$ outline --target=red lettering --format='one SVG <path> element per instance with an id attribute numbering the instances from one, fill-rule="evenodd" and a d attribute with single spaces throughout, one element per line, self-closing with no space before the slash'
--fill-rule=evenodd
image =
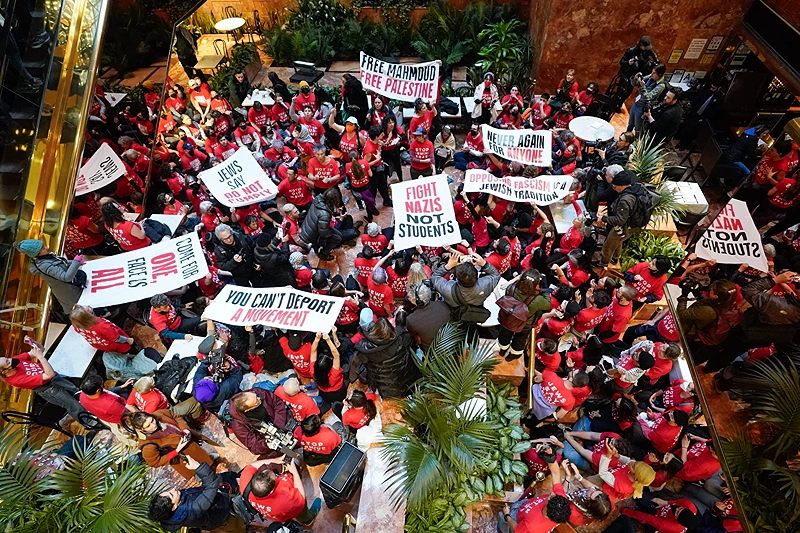
<path id="1" fill-rule="evenodd" d="M 120 267 L 121 268 L 107 269 L 101 269 L 93 272 L 91 284 L 91 292 L 94 293 L 103 290 L 119 286 L 123 286 L 125 277 L 124 268 Z M 116 283 L 109 283 L 111 282 L 118 282 Z"/>

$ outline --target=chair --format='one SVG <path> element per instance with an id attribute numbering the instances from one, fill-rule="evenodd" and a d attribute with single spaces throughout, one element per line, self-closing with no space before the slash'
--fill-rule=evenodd
<path id="1" fill-rule="evenodd" d="M 260 16 L 258 10 L 254 10 L 253 15 L 253 28 L 259 35 L 263 35 L 264 29 L 260 20 Z"/>
<path id="2" fill-rule="evenodd" d="M 682 166 L 673 166 L 664 171 L 663 175 L 666 180 L 673 181 L 681 181 L 688 169 L 688 167 Z"/>
<path id="3" fill-rule="evenodd" d="M 693 170 L 696 172 L 701 168 L 705 174 L 705 178 L 700 183 L 700 187 L 704 187 L 711 176 L 717 177 L 718 175 L 713 174 L 715 168 L 722 155 L 722 151 L 715 138 L 711 137 L 704 149 L 697 164 Z"/>
<path id="4" fill-rule="evenodd" d="M 224 61 L 228 61 L 229 58 L 226 41 L 222 39 L 215 39 L 213 43 L 215 54 L 219 56 L 224 56 Z"/>
<path id="5" fill-rule="evenodd" d="M 688 212 L 679 217 L 672 217 L 677 231 L 676 233 L 678 237 L 684 237 L 687 244 L 691 239 L 692 235 L 698 223 L 704 219 L 709 214 L 709 209 L 708 207 L 701 213 L 690 213 Z"/>
<path id="6" fill-rule="evenodd" d="M 615 99 L 604 94 L 595 94 L 595 100 L 598 105 L 596 112 L 596 116 L 604 120 L 609 121 L 614 114 L 616 102 Z"/>
<path id="7" fill-rule="evenodd" d="M 238 14 L 233 6 L 227 6 L 224 8 L 224 12 L 225 18 L 232 18 L 239 17 L 239 14 Z"/>
<path id="8" fill-rule="evenodd" d="M 703 120 L 700 131 L 697 137 L 690 147 L 686 154 L 679 164 L 684 165 L 688 160 L 690 168 L 694 171 L 695 165 L 692 166 L 691 155 L 695 153 L 702 153 L 708 141 L 714 137 L 714 132 L 710 122 L 707 120 Z"/>

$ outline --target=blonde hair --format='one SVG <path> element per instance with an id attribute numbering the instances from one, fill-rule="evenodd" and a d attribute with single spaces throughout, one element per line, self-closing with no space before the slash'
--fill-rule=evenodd
<path id="1" fill-rule="evenodd" d="M 643 489 L 651 484 L 655 478 L 655 472 L 652 467 L 643 462 L 638 461 L 633 463 L 630 468 L 633 473 L 635 478 L 633 484 L 634 492 L 633 497 L 637 499 L 641 498 L 643 494 Z"/>
<path id="2" fill-rule="evenodd" d="M 140 394 L 143 394 L 150 391 L 155 388 L 155 379 L 151 376 L 144 376 L 137 380 L 134 385 L 134 390 Z"/>
<path id="3" fill-rule="evenodd" d="M 415 262 L 410 266 L 409 271 L 407 282 L 407 286 L 411 286 L 417 284 L 419 284 L 428 279 L 427 273 L 421 263 Z"/>
<path id="4" fill-rule="evenodd" d="M 98 318 L 91 307 L 82 305 L 76 305 L 70 313 L 70 320 L 74 327 L 81 329 L 89 329 L 99 322 Z"/>

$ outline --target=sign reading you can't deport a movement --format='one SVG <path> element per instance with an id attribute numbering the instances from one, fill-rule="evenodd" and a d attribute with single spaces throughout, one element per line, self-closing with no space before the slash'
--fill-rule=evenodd
<path id="1" fill-rule="evenodd" d="M 367 89 L 389 98 L 413 103 L 418 97 L 427 102 L 437 100 L 438 92 L 439 65 L 435 62 L 412 64 L 389 63 L 368 55 L 361 51 L 360 56 L 360 74 L 362 85 Z"/>

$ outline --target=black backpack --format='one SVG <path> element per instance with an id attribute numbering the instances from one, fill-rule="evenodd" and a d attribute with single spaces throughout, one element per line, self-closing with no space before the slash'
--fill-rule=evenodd
<path id="1" fill-rule="evenodd" d="M 634 209 L 631 212 L 628 225 L 632 227 L 642 228 L 646 228 L 650 222 L 655 208 L 661 200 L 661 195 L 653 185 L 640 183 L 638 187 L 634 185 L 626 190 L 626 193 L 634 195 L 637 200 L 634 205 Z"/>
<path id="2" fill-rule="evenodd" d="M 156 387 L 167 395 L 170 400 L 175 403 L 179 403 L 182 390 L 176 395 L 174 389 L 180 384 L 185 384 L 190 373 L 199 360 L 195 356 L 184 358 L 180 358 L 177 354 L 171 359 L 167 360 L 162 363 L 161 367 L 156 370 L 154 377 Z"/>

